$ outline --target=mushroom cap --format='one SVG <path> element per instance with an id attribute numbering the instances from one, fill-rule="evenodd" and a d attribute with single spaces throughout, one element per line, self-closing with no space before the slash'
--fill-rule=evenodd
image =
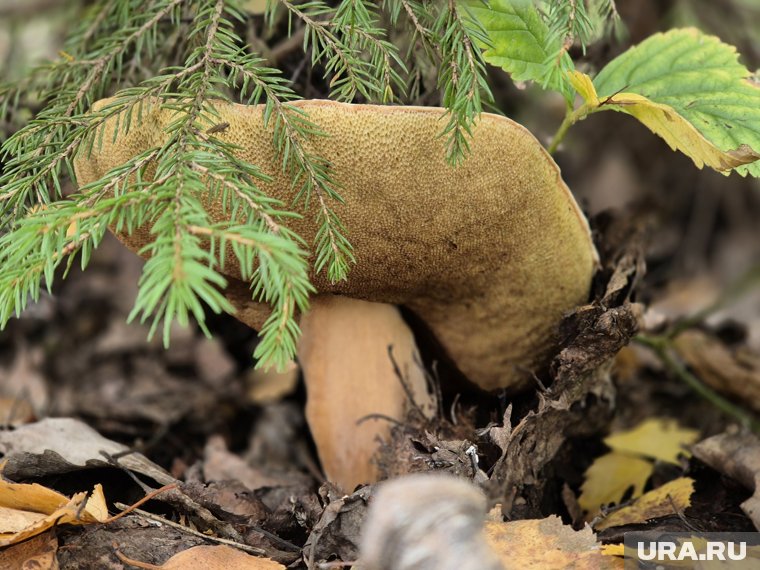
<path id="1" fill-rule="evenodd" d="M 346 203 L 331 205 L 343 221 L 356 258 L 347 281 L 331 283 L 324 272 L 310 275 L 318 291 L 371 301 L 406 305 L 425 321 L 463 373 L 482 388 L 521 387 L 545 364 L 555 344 L 557 327 L 563 313 L 586 301 L 597 259 L 587 222 L 562 179 L 557 165 L 529 131 L 506 117 L 483 112 L 474 129 L 468 158 L 455 167 L 445 160 L 444 109 L 427 107 L 358 105 L 319 100 L 293 102 L 328 136 L 312 137 L 307 144 L 310 151 L 329 161 L 330 171 Z M 214 136 L 239 146 L 238 155 L 273 177 L 271 182 L 259 184 L 264 191 L 290 205 L 296 193 L 288 174 L 284 172 L 272 141 L 272 125 L 264 127 L 263 105 L 248 106 L 218 102 L 216 121 L 230 126 Z M 142 113 L 142 122 L 112 141 L 117 118 L 110 119 L 99 151 L 77 157 L 75 168 L 80 185 L 94 181 L 139 153 L 165 143 L 167 127 L 176 117 L 175 112 L 155 106 Z M 242 311 L 239 318 L 255 327 L 262 324 L 270 309 L 253 301 L 238 286 L 229 296 Z M 302 219 L 287 220 L 287 225 L 312 244 L 319 226 L 308 211 Z M 152 239 L 146 226 L 127 236 L 119 236 L 135 251 Z M 232 278 L 239 276 L 237 262 L 230 256 L 223 271 Z M 211 203 L 208 208 L 214 219 L 224 219 L 221 204 Z M 97 109 L 109 101 L 96 102 Z"/>

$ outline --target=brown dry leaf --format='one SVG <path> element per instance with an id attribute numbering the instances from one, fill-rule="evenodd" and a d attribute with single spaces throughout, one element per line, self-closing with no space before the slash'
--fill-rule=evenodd
<path id="1" fill-rule="evenodd" d="M 35 414 L 48 408 L 50 404 L 49 390 L 47 381 L 41 370 L 41 364 L 43 357 L 42 351 L 40 347 L 29 348 L 22 342 L 17 348 L 13 363 L 8 369 L 0 366 L 0 387 L 2 387 L 2 395 L 12 398 L 22 397 L 32 408 Z"/>
<path id="2" fill-rule="evenodd" d="M 760 531 L 760 440 L 754 435 L 749 433 L 735 434 L 724 433 L 709 438 L 695 445 L 693 449 L 695 457 L 719 472 L 735 480 L 748 489 L 753 491 L 753 495 L 741 504 L 742 509 L 752 521 L 756 528 Z"/>
<path id="3" fill-rule="evenodd" d="M 760 355 L 743 346 L 734 350 L 729 349 L 718 339 L 702 331 L 696 330 L 688 330 L 678 336 L 674 342 L 674 347 L 683 360 L 692 368 L 703 381 L 717 391 L 731 395 L 756 410 L 760 412 Z"/>
<path id="4" fill-rule="evenodd" d="M 263 487 L 274 487 L 282 484 L 282 480 L 268 476 L 264 470 L 250 464 L 239 456 L 229 451 L 223 437 L 216 435 L 210 437 L 204 450 L 203 473 L 204 478 L 207 482 L 216 481 L 236 481 L 242 483 L 248 490 L 254 490 Z"/>
<path id="5" fill-rule="evenodd" d="M 118 461 L 120 466 L 149 477 L 163 485 L 175 482 L 174 478 L 163 469 L 139 453 L 133 452 L 126 446 L 103 437 L 95 430 L 81 421 L 69 418 L 48 418 L 34 423 L 25 425 L 13 431 L 0 431 L 0 452 L 4 454 L 6 461 L 4 472 L 7 477 L 14 480 L 71 472 L 89 468 L 113 466 L 106 459 L 106 454 L 120 457 Z"/>
<path id="6" fill-rule="evenodd" d="M 108 517 L 107 507 L 101 484 L 96 484 L 89 498 L 86 493 L 80 492 L 69 498 L 53 490 L 37 484 L 19 484 L 0 479 L 0 547 L 6 546 L 20 542 L 37 535 L 57 525 L 66 524 L 86 524 L 105 521 Z"/>
<path id="7" fill-rule="evenodd" d="M 59 566 L 57 558 L 58 540 L 53 531 L 50 531 L 0 550 L 0 568 L 9 569 L 34 570 L 58 570 Z"/>
<path id="8" fill-rule="evenodd" d="M 34 421 L 35 417 L 35 413 L 33 407 L 27 399 L 23 397 L 14 398 L 0 397 L 0 423 L 3 425 L 16 427 Z"/>
<path id="9" fill-rule="evenodd" d="M 629 524 L 643 523 L 649 520 L 673 514 L 684 510 L 691 505 L 691 496 L 694 491 L 694 479 L 682 477 L 665 484 L 643 495 L 632 504 L 612 513 L 594 527 L 598 530 Z"/>
<path id="10" fill-rule="evenodd" d="M 680 427 L 675 420 L 666 418 L 649 418 L 630 430 L 617 433 L 605 438 L 604 442 L 612 449 L 617 452 L 652 458 L 671 463 L 677 463 L 678 454 L 689 455 L 683 447 L 697 441 L 699 431 Z"/>
<path id="11" fill-rule="evenodd" d="M 205 570 L 285 570 L 286 567 L 268 558 L 259 558 L 228 546 L 207 546 L 203 545 L 190 548 L 173 556 L 162 565 L 154 568 L 164 570 L 196 570 L 201 568 Z M 126 564 L 130 564 L 141 567 L 147 567 L 142 563 L 128 558 L 122 554 L 118 553 L 119 559 Z"/>
<path id="12" fill-rule="evenodd" d="M 485 528 L 486 540 L 500 558 L 505 569 L 529 569 L 543 570 L 549 568 L 572 568 L 576 570 L 599 570 L 623 568 L 623 560 L 604 556 L 593 532 L 588 526 L 577 532 L 567 525 L 563 525 L 561 519 L 555 515 L 544 519 L 514 521 L 506 523 L 486 522 Z"/>
<path id="13" fill-rule="evenodd" d="M 611 452 L 596 459 L 586 472 L 578 502 L 580 506 L 587 514 L 587 520 L 592 519 L 603 505 L 619 503 L 629 489 L 633 488 L 632 498 L 638 497 L 642 495 L 646 483 L 653 470 L 653 464 L 645 459 L 620 453 Z"/>

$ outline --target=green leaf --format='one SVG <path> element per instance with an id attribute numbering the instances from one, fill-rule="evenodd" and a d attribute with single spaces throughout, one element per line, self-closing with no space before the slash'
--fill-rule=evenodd
<path id="1" fill-rule="evenodd" d="M 488 63 L 500 67 L 509 73 L 514 81 L 535 81 L 548 88 L 561 92 L 571 102 L 573 94 L 566 77 L 567 72 L 574 69 L 572 61 L 564 51 L 558 38 L 552 38 L 548 28 L 542 19 L 532 0 L 490 0 L 487 4 L 481 0 L 462 0 L 470 15 L 478 20 L 487 33 L 492 45 L 482 45 L 484 58 Z"/>
<path id="2" fill-rule="evenodd" d="M 621 92 L 605 98 L 600 99 L 589 76 L 577 71 L 570 74 L 571 83 L 586 102 L 576 113 L 583 116 L 603 110 L 612 110 L 626 113 L 636 118 L 654 133 L 664 139 L 672 149 L 680 151 L 690 157 L 699 169 L 706 165 L 726 175 L 736 168 L 754 162 L 760 156 L 747 145 L 743 145 L 734 150 L 723 151 L 702 135 L 689 121 L 679 114 L 670 106 L 658 103 L 636 93 Z"/>
<path id="3" fill-rule="evenodd" d="M 695 128 L 708 141 L 723 152 L 735 151 L 748 157 L 747 163 L 760 151 L 760 87 L 751 82 L 751 74 L 738 60 L 738 55 L 735 48 L 691 27 L 654 35 L 637 46 L 630 49 L 609 63 L 592 82 L 605 108 L 633 114 L 638 107 L 626 105 L 620 95 L 634 94 L 645 98 L 657 105 L 668 107 Z M 739 174 L 760 177 L 760 161 L 736 167 Z M 694 162 L 701 167 L 700 161 Z"/>

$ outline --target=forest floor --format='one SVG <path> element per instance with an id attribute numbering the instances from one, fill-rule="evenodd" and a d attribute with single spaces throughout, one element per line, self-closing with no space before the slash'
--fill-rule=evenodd
<path id="1" fill-rule="evenodd" d="M 176 330 L 168 350 L 140 324 L 126 324 L 142 262 L 111 238 L 97 252 L 87 272 L 74 271 L 56 290 L 9 324 L 0 337 L 0 415 L 6 428 L 0 435 L 6 485 L 26 494 L 30 506 L 51 490 L 68 499 L 102 486 L 102 499 L 112 516 L 162 487 L 153 499 L 121 518 L 104 522 L 106 514 L 62 524 L 65 501 L 35 521 L 34 542 L 5 534 L 12 547 L 0 551 L 0 565 L 7 568 L 22 560 L 56 558 L 60 568 L 129 568 L 130 560 L 157 565 L 192 546 L 230 544 L 290 567 L 338 567 L 358 559 L 361 530 L 375 486 L 342 491 L 325 481 L 304 418 L 304 391 L 295 371 L 265 383 L 250 365 L 256 334 L 227 315 L 211 319 L 212 341 L 195 328 Z M 753 411 L 760 408 L 760 353 L 756 344 L 760 306 L 752 289 L 716 287 L 706 276 L 649 285 L 645 261 L 657 267 L 651 252 L 652 216 L 622 218 L 605 214 L 592 219 L 604 266 L 596 278 L 593 301 L 566 318 L 562 328 L 562 344 L 549 370 L 537 382 L 536 389 L 515 397 L 474 391 L 445 395 L 438 416 L 429 422 L 413 417 L 396 427 L 377 458 L 387 476 L 429 471 L 446 472 L 476 483 L 490 499 L 490 521 L 509 532 L 511 521 L 557 518 L 562 522 L 552 530 L 515 528 L 521 536 L 550 534 L 563 550 L 583 535 L 587 551 L 599 556 L 599 544 L 619 545 L 626 531 L 755 531 L 752 515 L 754 476 L 760 472 L 760 441 L 751 434 Z M 681 324 L 719 299 L 728 294 L 723 305 L 679 332 Z M 528 564 L 546 546 L 544 535 L 519 563 Z M 614 567 L 617 557 L 585 560 L 586 567 Z M 700 397 L 689 384 L 690 378 L 712 391 L 717 400 Z M 738 416 L 720 411 L 726 402 Z"/>

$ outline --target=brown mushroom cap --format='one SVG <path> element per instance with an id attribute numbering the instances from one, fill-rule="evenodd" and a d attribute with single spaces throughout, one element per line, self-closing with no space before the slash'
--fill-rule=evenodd
<path id="1" fill-rule="evenodd" d="M 440 132 L 445 120 L 443 108 L 354 105 L 320 100 L 295 102 L 329 136 L 309 140 L 310 150 L 328 160 L 346 204 L 333 206 L 345 224 L 357 260 L 347 281 L 330 283 L 323 272 L 311 276 L 318 291 L 378 302 L 407 305 L 425 321 L 464 374 L 485 389 L 520 386 L 543 364 L 553 348 L 557 326 L 563 313 L 586 301 L 597 257 L 586 221 L 562 179 L 557 165 L 528 130 L 505 117 L 484 113 L 474 128 L 469 157 L 459 166 L 448 165 Z M 218 103 L 218 123 L 229 123 L 228 129 L 215 135 L 240 147 L 239 155 L 274 178 L 261 189 L 289 204 L 295 195 L 289 177 L 283 172 L 272 141 L 272 131 L 263 125 L 262 107 Z M 174 112 L 154 107 L 143 115 L 143 122 L 112 143 L 113 124 L 107 128 L 100 151 L 76 160 L 75 166 L 80 185 L 93 181 L 143 151 L 163 143 Z M 254 304 L 238 290 L 229 295 L 242 310 L 238 317 L 255 328 L 261 325 L 268 313 L 268 307 Z M 290 227 L 312 244 L 318 227 L 308 211 L 303 219 L 287 222 Z M 124 239 L 135 251 L 150 240 L 147 228 L 142 228 Z M 227 260 L 225 274 L 238 276 L 235 259 Z M 220 205 L 209 205 L 215 219 L 224 218 Z"/>

